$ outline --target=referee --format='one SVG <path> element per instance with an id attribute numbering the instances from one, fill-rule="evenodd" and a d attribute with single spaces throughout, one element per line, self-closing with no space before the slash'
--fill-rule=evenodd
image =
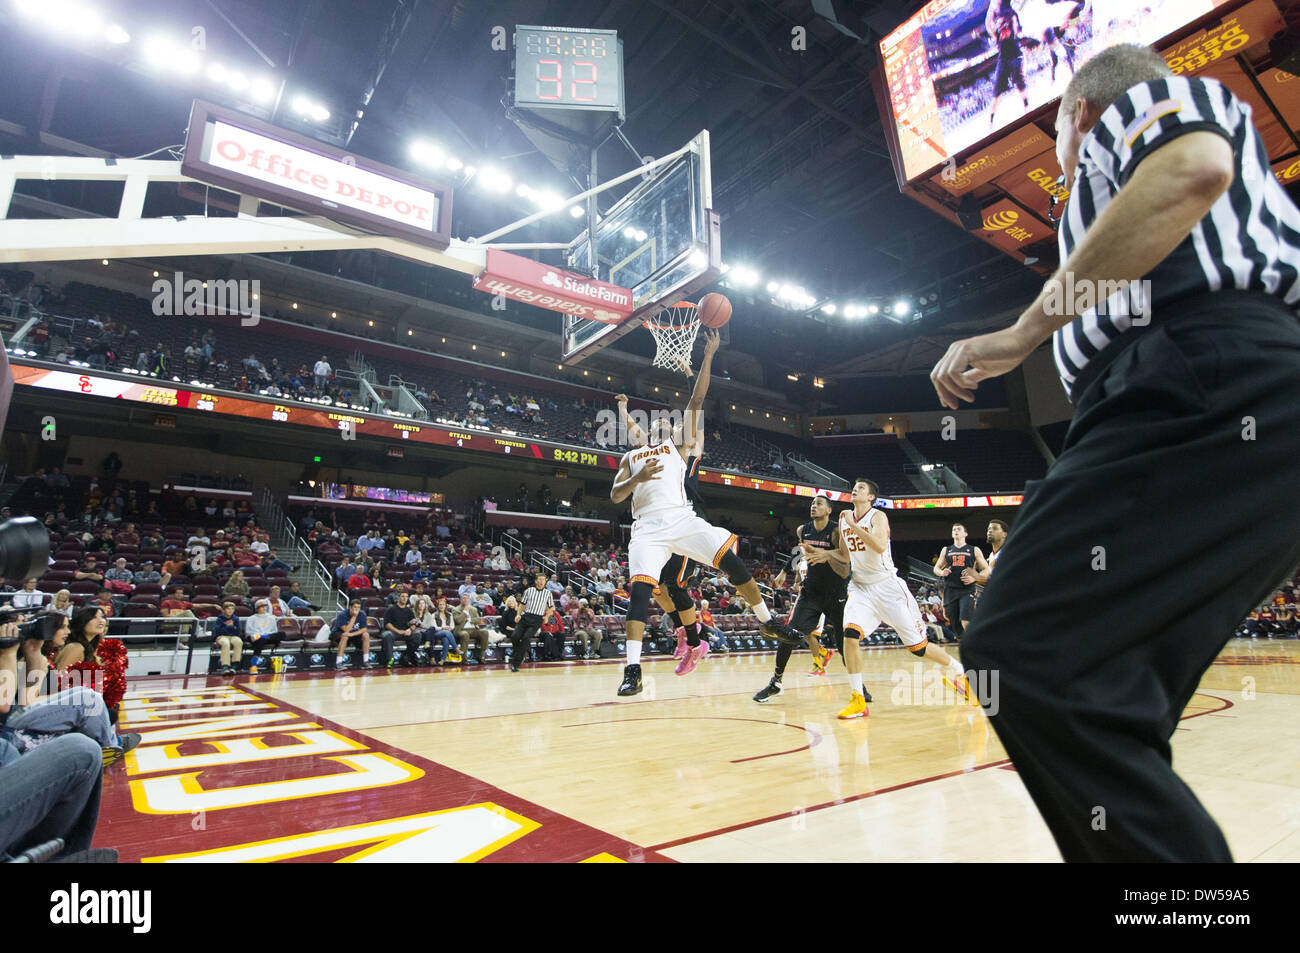
<path id="1" fill-rule="evenodd" d="M 1215 822 L 1171 767 L 1170 737 L 1199 680 L 1240 622 L 1300 560 L 1300 508 L 1294 504 L 1294 461 L 1300 457 L 1296 394 L 1300 393 L 1300 213 L 1275 179 L 1248 108 L 1216 80 L 1174 76 L 1157 52 L 1123 44 L 1103 51 L 1080 68 L 1063 95 L 1057 118 L 1057 156 L 1072 188 L 1060 230 L 1062 266 L 1012 328 L 955 342 L 930 375 L 943 406 L 971 400 L 978 381 L 1009 372 L 1050 336 L 1058 371 L 1077 409 L 1062 452 L 1044 479 L 1027 484 L 1022 508 L 961 648 L 996 730 L 1067 861 L 1231 861 L 1228 845 Z M 1128 292 L 1087 300 L 1087 289 L 1141 278 Z"/>
<path id="2" fill-rule="evenodd" d="M 546 588 L 547 574 L 539 571 L 535 578 L 535 587 L 524 590 L 524 611 L 516 625 L 512 639 L 512 649 L 511 672 L 518 672 L 521 663 L 527 653 L 533 637 L 537 634 L 546 618 L 554 612 L 553 594 Z"/>

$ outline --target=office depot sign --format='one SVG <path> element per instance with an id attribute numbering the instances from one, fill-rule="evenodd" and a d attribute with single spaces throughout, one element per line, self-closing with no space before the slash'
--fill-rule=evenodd
<path id="1" fill-rule="evenodd" d="M 444 250 L 449 243 L 451 189 L 436 183 L 419 181 L 407 173 L 363 159 L 247 117 L 201 103 L 194 104 L 182 171 L 193 178 L 284 206 L 313 213 L 372 232 L 416 240 Z"/>
<path id="2" fill-rule="evenodd" d="M 633 298 L 630 290 L 550 266 L 497 249 L 488 248 L 487 253 L 487 267 L 474 279 L 473 287 L 481 291 L 556 311 L 607 323 L 618 323 L 633 313 Z"/>

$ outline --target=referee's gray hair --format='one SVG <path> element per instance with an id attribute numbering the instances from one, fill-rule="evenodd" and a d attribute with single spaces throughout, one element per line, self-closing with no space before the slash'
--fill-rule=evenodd
<path id="1" fill-rule="evenodd" d="M 1062 96 L 1061 105 L 1073 114 L 1074 103 L 1082 97 L 1099 110 L 1104 111 L 1129 89 L 1138 84 L 1175 75 L 1160 54 L 1149 47 L 1133 44 L 1119 44 L 1101 51 L 1085 62 L 1073 76 Z"/>

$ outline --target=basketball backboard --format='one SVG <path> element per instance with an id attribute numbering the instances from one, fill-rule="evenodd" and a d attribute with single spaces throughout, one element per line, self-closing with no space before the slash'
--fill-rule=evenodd
<path id="1" fill-rule="evenodd" d="M 607 323 L 564 314 L 562 354 L 566 363 L 576 363 L 640 326 L 639 318 L 716 280 L 721 272 L 720 223 L 712 207 L 709 135 L 706 129 L 697 135 L 677 159 L 662 166 L 604 213 L 596 231 L 596 279 L 631 290 L 633 297 L 633 315 L 621 323 Z M 590 273 L 590 238 L 586 228 L 566 250 L 566 267 L 574 271 Z"/>

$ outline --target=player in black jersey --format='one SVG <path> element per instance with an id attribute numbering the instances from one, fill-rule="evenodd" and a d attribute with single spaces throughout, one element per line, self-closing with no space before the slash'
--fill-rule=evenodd
<path id="1" fill-rule="evenodd" d="M 814 674 L 822 674 L 834 651 L 821 645 L 813 633 L 824 616 L 821 630 L 825 639 L 832 644 L 842 637 L 843 616 L 850 566 L 840 560 L 840 536 L 838 523 L 831 520 L 832 508 L 827 497 L 818 494 L 810 504 L 811 521 L 799 527 L 797 531 L 802 553 L 823 552 L 830 558 L 815 563 L 806 561 L 799 567 L 792 558 L 791 569 L 805 571 L 798 599 L 786 624 L 795 634 L 808 633 L 806 641 L 815 658 Z M 781 641 L 777 650 L 774 674 L 769 684 L 753 696 L 755 702 L 763 703 L 783 693 L 782 678 L 795 646 Z"/>
<path id="2" fill-rule="evenodd" d="M 967 544 L 967 531 L 962 523 L 954 523 L 952 527 L 953 546 L 943 547 L 935 568 L 935 575 L 945 579 L 943 601 L 949 627 L 959 638 L 963 634 L 965 623 L 972 618 L 974 610 L 975 574 L 987 572 L 989 567 L 979 548 Z"/>
<path id="3" fill-rule="evenodd" d="M 712 360 L 720 344 L 720 338 L 716 330 L 705 328 L 705 346 L 702 360 L 684 416 L 683 424 L 688 438 L 682 445 L 687 467 L 683 486 L 696 514 L 707 519 L 698 486 L 699 469 L 704 447 L 703 403 L 710 385 Z M 659 583 L 653 594 L 656 601 L 673 622 L 677 640 L 674 658 L 683 658 L 688 646 L 699 645 L 700 638 L 694 603 L 687 589 L 687 583 L 698 570 L 695 562 L 675 552 L 661 570 Z M 647 434 L 627 415 L 627 396 L 622 394 L 617 396 L 620 418 L 632 446 L 644 445 Z"/>

